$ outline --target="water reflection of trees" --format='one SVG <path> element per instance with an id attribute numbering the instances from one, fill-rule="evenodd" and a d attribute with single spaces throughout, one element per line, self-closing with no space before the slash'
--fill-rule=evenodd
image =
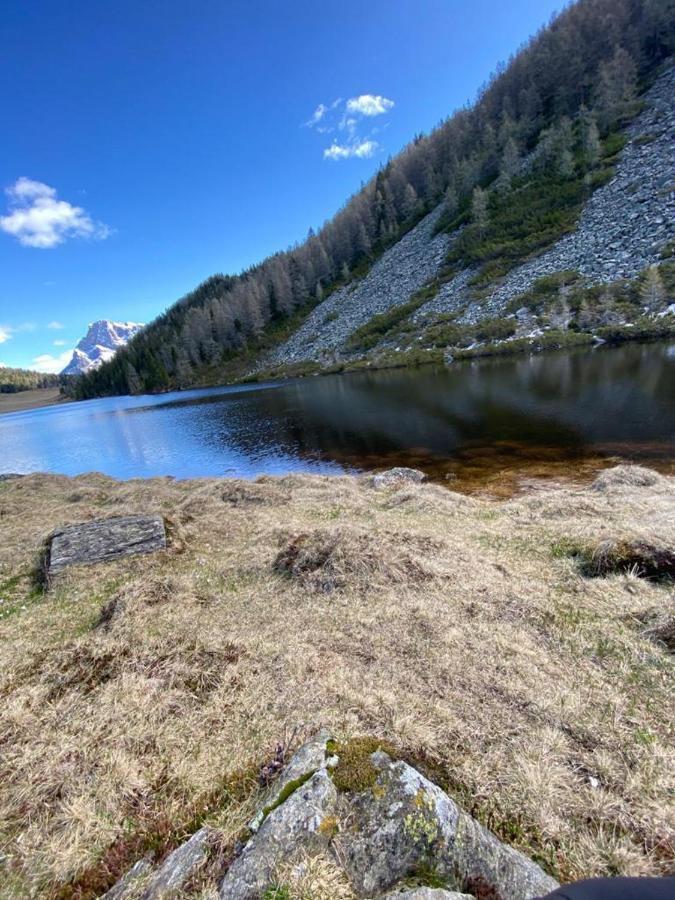
<path id="1" fill-rule="evenodd" d="M 445 370 L 392 371 L 324 378 L 308 378 L 276 389 L 255 391 L 217 404 L 200 405 L 200 415 L 209 417 L 209 428 L 204 430 L 204 438 L 217 442 L 219 433 L 240 452 L 251 454 L 272 449 L 294 455 L 330 458 L 367 465 L 402 454 L 419 457 L 446 458 L 476 448 L 518 446 L 571 456 L 597 452 L 599 446 L 629 445 L 639 455 L 638 443 L 648 438 L 652 444 L 672 444 L 675 418 L 675 361 L 662 346 L 635 345 L 589 352 L 475 361 Z"/>

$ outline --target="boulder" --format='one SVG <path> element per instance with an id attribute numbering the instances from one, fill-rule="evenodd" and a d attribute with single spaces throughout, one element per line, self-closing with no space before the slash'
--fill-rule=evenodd
<path id="1" fill-rule="evenodd" d="M 163 518 L 159 516 L 129 516 L 116 517 L 63 527 L 53 532 L 48 543 L 46 566 L 48 577 L 53 575 L 72 565 L 91 564 L 120 558 L 125 556 L 155 552 L 166 548 L 166 536 Z"/>
<path id="2" fill-rule="evenodd" d="M 154 873 L 141 895 L 141 900 L 159 900 L 180 895 L 181 890 L 188 881 L 205 862 L 208 854 L 209 840 L 211 833 L 210 829 L 203 827 L 169 855 Z"/>
<path id="3" fill-rule="evenodd" d="M 354 889 L 359 896 L 371 898 L 389 889 L 419 869 L 431 868 L 439 878 L 474 894 L 509 900 L 526 900 L 544 895 L 559 886 L 527 857 L 504 844 L 463 811 L 439 788 L 406 763 L 394 760 L 379 750 L 370 758 L 378 773 L 372 789 L 347 797 L 346 808 L 340 809 L 340 819 L 351 823 L 341 834 L 339 853 Z"/>
<path id="4" fill-rule="evenodd" d="M 377 489 L 393 486 L 401 486 L 407 483 L 420 483 L 426 478 L 425 474 L 419 470 L 406 467 L 394 467 L 372 477 L 372 485 Z"/>
<path id="5" fill-rule="evenodd" d="M 313 775 L 277 807 L 268 812 L 257 833 L 248 843 L 240 855 L 233 863 L 222 881 L 219 894 L 220 900 L 256 900 L 273 882 L 275 872 L 279 865 L 297 852 L 315 852 L 324 848 L 330 840 L 332 833 L 330 828 L 322 827 L 324 820 L 329 819 L 335 808 L 337 800 L 337 791 L 324 767 Z"/>

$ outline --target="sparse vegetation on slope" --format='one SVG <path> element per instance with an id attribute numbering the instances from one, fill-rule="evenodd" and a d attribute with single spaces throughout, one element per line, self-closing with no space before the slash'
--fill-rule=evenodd
<path id="1" fill-rule="evenodd" d="M 35 475 L 0 483 L 3 540 L 0 549 L 0 820 L 4 889 L 14 896 L 94 898 L 147 852 L 161 857 L 206 822 L 218 835 L 201 878 L 183 894 L 196 898 L 217 884 L 260 798 L 266 772 L 298 722 L 308 730 L 326 724 L 345 748 L 344 788 L 360 782 L 359 751 L 384 741 L 401 757 L 422 762 L 467 811 L 562 879 L 586 875 L 672 871 L 675 858 L 673 705 L 672 584 L 633 570 L 585 575 L 565 540 L 586 547 L 610 541 L 673 547 L 674 480 L 634 466 L 606 471 L 593 486 L 549 488 L 499 504 L 422 484 L 374 491 L 368 478 L 287 477 L 283 479 L 120 482 L 94 475 L 75 478 Z M 33 566 L 44 537 L 58 525 L 106 516 L 160 512 L 168 522 L 169 548 L 166 553 L 65 572 L 45 594 L 33 584 Z"/>

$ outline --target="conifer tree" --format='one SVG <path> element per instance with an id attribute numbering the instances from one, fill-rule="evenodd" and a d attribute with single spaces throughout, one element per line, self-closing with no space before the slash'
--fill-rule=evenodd
<path id="1" fill-rule="evenodd" d="M 471 221 L 478 235 L 482 237 L 486 232 L 488 225 L 488 193 L 479 186 L 475 186 L 472 196 L 471 215 Z"/>
<path id="2" fill-rule="evenodd" d="M 666 293 L 664 284 L 658 268 L 655 264 L 648 268 L 640 289 L 640 296 L 645 307 L 649 313 L 657 313 L 663 310 L 666 304 Z"/>

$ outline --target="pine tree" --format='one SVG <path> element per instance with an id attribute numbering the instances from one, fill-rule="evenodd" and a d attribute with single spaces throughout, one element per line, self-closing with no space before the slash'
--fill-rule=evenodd
<path id="1" fill-rule="evenodd" d="M 419 198 L 413 186 L 409 183 L 405 186 L 403 202 L 403 214 L 405 219 L 411 219 L 416 215 L 419 209 Z"/>
<path id="2" fill-rule="evenodd" d="M 662 278 L 657 265 L 653 265 L 648 268 L 640 289 L 640 296 L 647 312 L 654 314 L 664 310 L 666 303 L 666 293 Z"/>
<path id="3" fill-rule="evenodd" d="M 625 111 L 627 105 L 634 100 L 637 94 L 637 68 L 632 57 L 624 48 L 619 46 L 610 60 L 602 64 L 599 71 L 599 80 L 596 92 L 596 107 L 599 119 L 605 128 L 609 128 L 619 120 Z"/>
<path id="4" fill-rule="evenodd" d="M 457 214 L 458 208 L 458 199 L 457 192 L 452 184 L 448 186 L 445 192 L 444 199 L 445 212 L 449 219 L 454 219 Z"/>
<path id="5" fill-rule="evenodd" d="M 471 221 L 477 233 L 482 237 L 486 232 L 488 225 L 488 193 L 479 186 L 475 186 L 472 196 L 471 215 Z"/>
<path id="6" fill-rule="evenodd" d="M 584 105 L 580 111 L 581 140 L 584 162 L 587 169 L 595 169 L 599 163 L 601 155 L 601 146 L 598 125 L 595 117 Z"/>
<path id="7" fill-rule="evenodd" d="M 520 159 L 517 146 L 515 141 L 512 137 L 507 140 L 503 151 L 500 168 L 500 173 L 496 183 L 496 187 L 500 192 L 505 193 L 510 189 L 512 179 L 518 172 Z"/>

